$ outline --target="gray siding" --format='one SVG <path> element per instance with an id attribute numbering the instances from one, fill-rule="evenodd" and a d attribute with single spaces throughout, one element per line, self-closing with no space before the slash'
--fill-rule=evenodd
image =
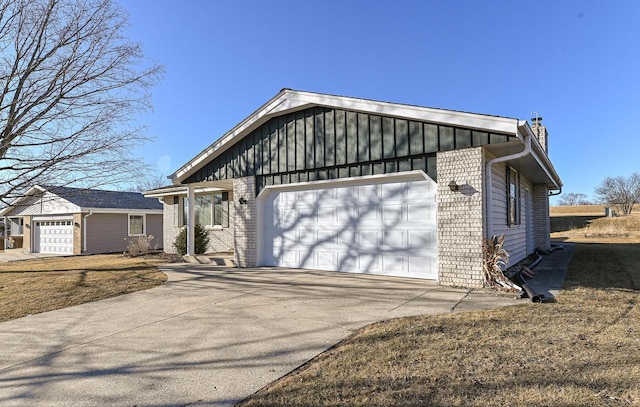
<path id="1" fill-rule="evenodd" d="M 85 253 L 93 254 L 100 253 L 126 252 L 130 240 L 134 237 L 128 237 L 128 227 L 129 217 L 127 213 L 117 213 L 113 214 L 97 213 L 93 213 L 92 215 L 83 219 L 86 224 L 86 229 L 87 233 L 86 240 L 87 245 Z M 151 247 L 163 248 L 163 222 L 162 215 L 148 214 L 146 217 L 146 235 L 154 235 L 154 239 L 151 243 Z"/>
<path id="2" fill-rule="evenodd" d="M 98 253 L 125 252 L 128 244 L 128 214 L 105 214 L 95 213 L 90 216 L 83 219 L 86 224 L 86 239 L 87 245 L 85 253 L 89 253 L 93 254 Z"/>
<path id="3" fill-rule="evenodd" d="M 471 129 L 450 127 L 437 124 L 321 107 L 315 107 L 271 119 L 229 148 L 187 179 L 186 183 L 256 176 L 256 193 L 260 191 L 264 186 L 416 170 L 424 170 L 432 179 L 437 180 L 436 167 L 436 152 L 445 151 L 508 141 L 510 136 L 503 134 L 492 134 Z"/>
<path id="4" fill-rule="evenodd" d="M 151 242 L 151 247 L 155 249 L 162 249 L 164 245 L 163 236 L 163 214 L 148 214 L 146 217 L 147 235 L 152 235 L 155 237 Z"/>

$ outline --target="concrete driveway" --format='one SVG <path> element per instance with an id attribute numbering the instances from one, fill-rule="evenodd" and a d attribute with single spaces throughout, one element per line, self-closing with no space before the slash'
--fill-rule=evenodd
<path id="1" fill-rule="evenodd" d="M 431 281 L 342 273 L 270 268 L 240 269 L 180 265 L 167 268 L 168 283 L 155 289 L 0 323 L 0 406 L 106 406 L 188 406 L 232 405 L 327 349 L 357 329 L 373 322 L 403 316 L 434 313 L 445 313 L 515 304 L 522 301 L 483 291 L 470 291 L 440 287 Z"/>

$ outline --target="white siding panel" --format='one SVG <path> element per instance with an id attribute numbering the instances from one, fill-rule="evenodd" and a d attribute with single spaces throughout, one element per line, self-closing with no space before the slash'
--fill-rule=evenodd
<path id="1" fill-rule="evenodd" d="M 493 166 L 492 176 L 492 198 L 493 232 L 495 236 L 505 235 L 505 248 L 510 256 L 510 265 L 515 264 L 527 257 L 527 218 L 526 220 L 525 186 L 531 188 L 531 184 L 522 176 L 520 177 L 521 211 L 521 224 L 516 226 L 508 226 L 507 221 L 507 197 L 506 174 L 506 164 L 500 163 Z"/>

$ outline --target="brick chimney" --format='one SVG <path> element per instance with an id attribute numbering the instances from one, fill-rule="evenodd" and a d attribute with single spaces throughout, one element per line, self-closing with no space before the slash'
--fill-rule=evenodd
<path id="1" fill-rule="evenodd" d="M 543 118 L 536 115 L 536 117 L 531 119 L 532 121 L 532 129 L 534 134 L 538 139 L 546 154 L 548 154 L 548 133 L 546 127 L 541 123 Z"/>

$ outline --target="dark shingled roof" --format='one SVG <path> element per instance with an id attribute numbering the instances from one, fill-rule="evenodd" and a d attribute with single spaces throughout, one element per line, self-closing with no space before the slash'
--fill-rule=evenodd
<path id="1" fill-rule="evenodd" d="M 48 187 L 44 186 L 43 188 L 74 204 L 84 208 L 121 209 L 139 209 L 162 210 L 162 204 L 155 198 L 146 198 L 141 193 L 135 192 L 125 192 L 87 189 L 64 187 Z"/>

